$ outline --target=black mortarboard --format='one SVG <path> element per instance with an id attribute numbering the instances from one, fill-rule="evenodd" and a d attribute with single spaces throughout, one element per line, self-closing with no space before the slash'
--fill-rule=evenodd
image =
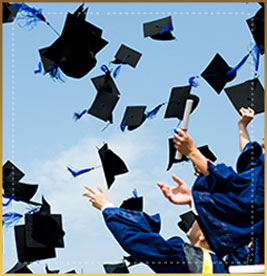
<path id="1" fill-rule="evenodd" d="M 165 113 L 164 118 L 177 118 L 180 120 L 184 119 L 183 118 L 186 102 L 187 99 L 191 99 L 193 100 L 193 104 L 191 114 L 197 106 L 199 102 L 199 98 L 195 95 L 191 95 L 190 93 L 191 87 L 189 84 L 188 86 L 172 88 L 171 93 Z"/>
<path id="2" fill-rule="evenodd" d="M 112 94 L 119 95 L 120 95 L 120 93 L 113 80 L 109 72 L 108 72 L 105 74 L 97 77 L 91 78 L 91 79 L 98 92 L 108 92 Z"/>
<path id="3" fill-rule="evenodd" d="M 146 106 L 127 106 L 127 107 L 122 120 L 121 123 L 121 128 L 124 129 L 126 125 L 128 128 L 128 130 L 133 130 L 140 126 L 145 120 L 146 119 L 145 112 Z"/>
<path id="4" fill-rule="evenodd" d="M 179 228 L 186 233 L 187 233 L 192 226 L 195 220 L 196 220 L 196 216 L 192 211 L 188 211 L 190 212 L 187 212 L 179 216 L 181 219 L 182 220 L 178 222 L 178 224 Z"/>
<path id="5" fill-rule="evenodd" d="M 50 270 L 47 264 L 46 263 L 45 269 L 47 274 L 57 274 L 61 271 L 58 269 L 54 270 Z"/>
<path id="6" fill-rule="evenodd" d="M 143 24 L 144 37 L 151 37 L 152 39 L 159 40 L 171 40 L 175 39 L 171 32 L 173 29 L 172 21 L 171 16 L 169 16 L 167 17 L 149 22 Z"/>
<path id="7" fill-rule="evenodd" d="M 21 180 L 25 175 L 22 171 L 15 166 L 12 162 L 8 161 L 4 164 L 3 169 L 3 181 L 4 183 L 7 182 L 15 183 Z"/>
<path id="8" fill-rule="evenodd" d="M 174 146 L 173 138 L 169 138 L 171 139 L 168 139 L 169 145 L 169 161 L 167 169 L 167 171 L 171 168 L 174 163 L 182 162 L 184 161 L 188 161 L 189 159 L 184 155 L 181 156 L 183 157 L 179 160 L 175 159 L 176 152 L 177 152 Z"/>
<path id="9" fill-rule="evenodd" d="M 88 113 L 100 119 L 106 121 L 110 121 L 108 122 L 113 123 L 112 112 L 114 109 L 120 97 L 116 94 L 112 94 L 109 92 L 103 91 L 99 91 L 101 92 L 98 92 L 96 97 L 92 105 L 88 110 Z"/>
<path id="10" fill-rule="evenodd" d="M 259 50 L 262 55 L 264 54 L 264 6 L 263 6 L 257 11 L 256 15 L 248 19 L 247 18 L 247 23 Z"/>
<path id="11" fill-rule="evenodd" d="M 45 53 L 42 53 L 42 57 L 44 57 L 57 64 L 62 71 L 68 76 L 75 78 L 80 78 L 86 75 L 96 64 L 96 60 L 95 56 L 108 42 L 101 38 L 102 30 L 79 17 L 72 14 L 68 13 L 64 28 L 60 37 L 50 46 L 45 49 Z"/>
<path id="12" fill-rule="evenodd" d="M 63 237 L 65 233 L 62 229 L 62 220 L 61 215 L 57 214 L 49 215 L 43 213 L 37 212 L 33 214 L 25 214 L 25 229 L 26 243 L 27 247 L 31 248 L 64 247 Z"/>
<path id="13" fill-rule="evenodd" d="M 129 273 L 129 271 L 124 261 L 123 262 L 116 264 L 104 264 L 103 266 L 106 273 Z"/>
<path id="14" fill-rule="evenodd" d="M 19 180 L 23 178 L 25 174 L 12 163 L 8 161 L 4 164 L 3 169 L 3 186 L 4 194 L 9 197 L 14 196 L 16 201 L 30 202 L 30 199 L 34 196 L 38 188 L 38 184 L 27 184 L 19 182 Z M 31 203 L 35 204 L 36 203 L 32 202 Z"/>
<path id="15" fill-rule="evenodd" d="M 18 258 L 19 262 L 32 262 L 36 260 L 39 260 L 56 257 L 55 248 L 50 247 L 46 248 L 38 248 L 40 247 L 33 248 L 29 248 L 26 244 L 26 238 L 25 225 L 14 226 L 15 234 L 15 236 L 17 251 Z"/>
<path id="16" fill-rule="evenodd" d="M 198 149 L 205 157 L 213 162 L 214 162 L 218 159 L 217 158 L 214 154 L 209 148 L 208 145 L 206 145 L 204 146 L 198 147 Z"/>
<path id="17" fill-rule="evenodd" d="M 201 75 L 212 87 L 219 95 L 220 93 L 226 84 L 228 82 L 232 80 L 233 79 L 233 75 L 227 75 L 227 71 L 228 72 L 232 69 L 225 61 L 221 56 L 218 52 L 208 65 Z"/>
<path id="18" fill-rule="evenodd" d="M 231 102 L 234 105 L 235 109 L 239 112 L 240 107 L 245 107 L 245 108 L 249 107 L 253 109 L 257 115 L 258 114 L 264 112 L 264 90 L 258 78 L 256 79 L 250 80 L 240 84 L 231 87 L 225 88 L 225 91 Z"/>
<path id="19" fill-rule="evenodd" d="M 42 63 L 44 71 L 44 74 L 50 72 L 52 70 L 55 63 L 55 62 L 51 60 L 46 57 L 46 52 L 49 47 L 46 48 L 40 49 L 39 50 L 39 54 L 41 58 Z"/>
<path id="20" fill-rule="evenodd" d="M 119 49 L 115 56 L 115 60 L 111 63 L 118 64 L 127 64 L 135 68 L 142 54 L 122 44 Z"/>
<path id="21" fill-rule="evenodd" d="M 139 211 L 143 211 L 143 197 L 131 197 L 131 198 L 124 200 L 120 206 L 120 208 L 122 208 L 130 210 Z"/>
<path id="22" fill-rule="evenodd" d="M 21 4 L 15 3 L 2 3 L 3 13 L 3 23 L 12 22 L 13 22 L 21 6 Z"/>
<path id="23" fill-rule="evenodd" d="M 89 8 L 84 9 L 84 2 L 83 4 L 79 6 L 77 10 L 73 13 L 73 15 L 81 19 L 85 20 L 88 9 Z"/>
<path id="24" fill-rule="evenodd" d="M 107 144 L 104 144 L 98 151 L 100 157 L 104 172 L 107 183 L 108 189 L 110 188 L 113 183 L 115 179 L 115 176 L 118 175 L 123 174 L 128 172 L 128 170 L 123 160 L 117 155 L 112 151 L 109 149 Z"/>
<path id="25" fill-rule="evenodd" d="M 123 259 L 128 261 L 129 263 L 128 267 L 135 265 L 140 263 L 140 261 L 130 255 L 128 256 L 123 256 Z"/>
<path id="26" fill-rule="evenodd" d="M 77 274 L 77 273 L 74 269 L 72 270 L 71 270 L 67 272 L 63 273 L 66 274 Z"/>
<path id="27" fill-rule="evenodd" d="M 42 197 L 42 202 L 41 207 L 38 212 L 42 214 L 51 214 L 51 209 L 49 203 L 44 199 L 46 198 Z"/>
<path id="28" fill-rule="evenodd" d="M 29 262 L 21 263 L 19 262 L 15 264 L 16 265 L 12 267 L 9 271 L 5 272 L 5 274 L 12 273 L 12 274 L 15 273 L 25 273 L 23 274 L 29 273 L 33 273 L 27 266 L 31 263 Z"/>

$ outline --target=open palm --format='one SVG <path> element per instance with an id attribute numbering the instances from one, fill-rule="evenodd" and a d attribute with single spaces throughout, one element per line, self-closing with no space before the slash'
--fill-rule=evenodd
<path id="1" fill-rule="evenodd" d="M 189 187 L 185 182 L 174 175 L 172 175 L 173 180 L 179 185 L 177 186 L 171 186 L 167 185 L 157 182 L 157 184 L 161 189 L 165 197 L 175 204 L 179 204 L 182 205 L 187 204 L 191 205 L 192 195 L 191 196 L 191 191 Z"/>

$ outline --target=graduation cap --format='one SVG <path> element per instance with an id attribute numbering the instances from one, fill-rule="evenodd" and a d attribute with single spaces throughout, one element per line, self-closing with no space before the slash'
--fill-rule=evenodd
<path id="1" fill-rule="evenodd" d="M 141 262 L 132 256 L 130 255 L 128 256 L 123 256 L 123 259 L 129 262 L 128 267 L 133 266 L 140 263 Z"/>
<path id="2" fill-rule="evenodd" d="M 78 7 L 78 9 L 72 14 L 75 16 L 81 19 L 85 20 L 88 9 L 87 7 L 85 10 L 84 6 L 84 2 L 82 5 Z"/>
<path id="3" fill-rule="evenodd" d="M 91 78 L 91 80 L 93 83 L 98 92 L 106 92 L 117 95 L 120 95 L 120 93 L 113 80 L 110 74 L 110 72 L 108 72 L 105 74 L 97 77 Z"/>
<path id="4" fill-rule="evenodd" d="M 108 189 L 109 189 L 115 180 L 115 176 L 118 175 L 123 174 L 128 172 L 128 170 L 123 160 L 111 150 L 109 149 L 107 144 L 104 144 L 98 151 L 100 157 L 104 172 L 107 183 Z"/>
<path id="5" fill-rule="evenodd" d="M 260 3 L 262 6 L 253 17 L 250 18 L 246 21 L 250 30 L 257 45 L 262 55 L 264 54 L 264 3 Z"/>
<path id="6" fill-rule="evenodd" d="M 26 274 L 27 272 L 29 274 L 34 273 L 27 267 L 30 263 L 31 262 L 26 262 L 20 263 L 22 262 L 17 262 L 14 267 L 12 267 L 9 271 L 5 272 L 5 274 L 12 273 L 12 274 L 15 273 L 22 273 Z"/>
<path id="7" fill-rule="evenodd" d="M 52 61 L 68 76 L 75 78 L 80 78 L 86 75 L 96 64 L 96 60 L 95 56 L 100 50 L 106 46 L 108 42 L 101 38 L 102 33 L 101 29 L 84 20 L 83 17 L 68 13 L 67 17 L 61 36 L 51 45 L 45 49 L 46 51 L 41 55 L 51 61 Z"/>
<path id="8" fill-rule="evenodd" d="M 66 274 L 77 274 L 77 273 L 74 269 L 72 270 L 71 270 L 67 272 L 63 273 Z"/>
<path id="9" fill-rule="evenodd" d="M 255 112 L 255 114 L 258 114 L 264 112 L 264 89 L 261 84 L 258 78 L 255 79 L 246 81 L 245 82 L 231 87 L 225 88 L 225 91 L 228 97 L 233 105 L 239 114 L 239 109 L 242 107 L 248 108 L 248 107 L 252 108 Z"/>
<path id="10" fill-rule="evenodd" d="M 130 210 L 139 211 L 143 211 L 143 197 L 132 197 L 130 198 L 129 198 L 123 201 L 121 205 L 120 204 L 120 208 L 122 208 Z"/>
<path id="11" fill-rule="evenodd" d="M 106 273 L 129 273 L 129 271 L 125 262 L 123 260 L 123 262 L 115 264 L 104 264 L 103 266 Z"/>
<path id="12" fill-rule="evenodd" d="M 50 270 L 47 264 L 46 263 L 45 269 L 47 274 L 57 274 L 61 271 L 58 269 L 54 270 Z"/>
<path id="13" fill-rule="evenodd" d="M 190 94 L 191 86 L 192 85 L 187 85 L 189 86 L 180 87 L 176 87 L 172 88 L 171 93 L 165 113 L 164 118 L 177 118 L 182 121 L 186 103 L 187 98 L 188 99 L 192 99 L 193 101 L 193 105 L 191 113 L 192 113 L 197 106 L 199 102 L 199 97 Z"/>
<path id="14" fill-rule="evenodd" d="M 168 139 L 169 149 L 169 161 L 167 169 L 167 171 L 171 168 L 174 163 L 177 163 L 185 161 L 189 161 L 188 157 L 184 155 L 181 156 L 183 157 L 179 160 L 178 161 L 175 157 L 177 151 L 176 150 L 174 146 L 173 138 L 169 138 L 171 139 Z"/>
<path id="15" fill-rule="evenodd" d="M 14 226 L 15 233 L 15 237 L 17 252 L 17 254 L 19 262 L 33 262 L 33 261 L 56 257 L 55 248 L 51 247 L 44 248 L 38 247 L 32 248 L 27 246 L 26 241 L 26 236 L 25 225 Z"/>
<path id="16" fill-rule="evenodd" d="M 21 7 L 21 4 L 15 3 L 2 3 L 3 13 L 3 19 L 2 17 L 3 23 L 13 22 L 18 12 Z"/>
<path id="17" fill-rule="evenodd" d="M 159 40 L 171 40 L 175 39 L 171 32 L 173 30 L 173 26 L 171 16 L 169 16 L 167 17 L 149 22 L 143 24 L 144 37 L 151 37 L 152 39 Z"/>
<path id="18" fill-rule="evenodd" d="M 145 109 L 146 111 L 146 106 L 127 106 L 120 126 L 121 130 L 124 131 L 124 130 L 127 125 L 128 130 L 133 130 L 140 126 L 146 120 Z"/>
<path id="19" fill-rule="evenodd" d="M 50 214 L 50 206 L 46 200 L 42 198 L 43 202 L 42 206 L 39 211 L 32 214 L 25 214 L 25 231 L 26 243 L 27 247 L 31 248 L 64 247 L 63 237 L 65 233 L 62 228 L 62 218 L 60 214 Z"/>
<path id="20" fill-rule="evenodd" d="M 186 233 L 187 233 L 192 226 L 196 219 L 196 215 L 191 211 L 190 211 L 188 212 L 187 212 L 179 216 L 181 219 L 182 220 L 178 222 L 178 224 L 179 228 Z"/>
<path id="21" fill-rule="evenodd" d="M 119 49 L 115 56 L 115 60 L 111 62 L 114 64 L 127 64 L 135 68 L 142 54 L 122 44 Z"/>
<path id="22" fill-rule="evenodd" d="M 96 97 L 92 105 L 88 110 L 87 112 L 92 115 L 104 121 L 108 121 L 113 124 L 112 112 L 114 109 L 116 105 L 119 100 L 119 96 L 117 94 L 104 91 L 99 91 L 101 92 L 98 92 Z"/>
<path id="23" fill-rule="evenodd" d="M 218 159 L 217 158 L 214 154 L 209 148 L 208 145 L 203 145 L 205 146 L 198 147 L 198 149 L 205 157 L 213 162 L 214 162 Z"/>
<path id="24" fill-rule="evenodd" d="M 25 175 L 22 171 L 15 166 L 12 162 L 8 161 L 4 164 L 3 169 L 3 183 L 4 197 L 16 200 L 17 201 L 22 201 L 28 203 L 35 204 L 39 205 L 40 204 L 30 201 L 30 200 L 35 194 L 38 188 L 38 184 L 27 184 L 19 182 Z"/>

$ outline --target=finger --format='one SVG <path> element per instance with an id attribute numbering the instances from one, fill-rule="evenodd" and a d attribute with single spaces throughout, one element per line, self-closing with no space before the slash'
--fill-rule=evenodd
<path id="1" fill-rule="evenodd" d="M 252 114 L 254 115 L 255 112 L 252 108 L 248 107 L 248 111 Z"/>
<path id="2" fill-rule="evenodd" d="M 172 174 L 172 177 L 175 182 L 180 186 L 182 183 L 182 182 L 176 175 Z"/>
<path id="3" fill-rule="evenodd" d="M 85 186 L 85 188 L 91 192 L 91 193 L 96 194 L 96 191 L 90 187 L 89 186 Z"/>
<path id="4" fill-rule="evenodd" d="M 86 197 L 88 197 L 92 199 L 96 197 L 95 196 L 87 193 L 83 193 L 82 195 Z"/>
<path id="5" fill-rule="evenodd" d="M 104 190 L 99 186 L 97 187 L 100 192 L 103 193 L 104 193 Z"/>

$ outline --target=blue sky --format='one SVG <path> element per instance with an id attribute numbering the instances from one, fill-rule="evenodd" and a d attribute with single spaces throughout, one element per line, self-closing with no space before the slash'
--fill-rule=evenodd
<path id="1" fill-rule="evenodd" d="M 172 205 L 165 199 L 156 185 L 156 181 L 172 184 L 171 176 L 172 172 L 192 186 L 194 179 L 191 163 L 174 165 L 170 171 L 166 172 L 168 161 L 168 140 L 172 135 L 170 130 L 178 124 L 177 119 L 163 119 L 166 107 L 162 108 L 155 119 L 147 121 L 135 131 L 122 133 L 119 127 L 126 105 L 147 105 L 147 111 L 168 99 L 172 88 L 188 85 L 188 77 L 201 74 L 216 53 L 220 53 L 230 66 L 235 66 L 252 46 L 253 39 L 245 20 L 252 17 L 260 7 L 257 3 L 90 3 L 86 20 L 103 29 L 102 37 L 110 43 L 98 54 L 96 67 L 81 79 L 74 79 L 64 76 L 65 83 L 53 82 L 48 75 L 37 75 L 33 73 L 39 61 L 38 49 L 49 46 L 58 36 L 41 21 L 34 29 L 20 28 L 16 22 L 3 25 L 3 162 L 10 160 L 26 173 L 23 182 L 40 185 L 38 191 L 33 200 L 40 201 L 43 194 L 52 207 L 52 213 L 59 213 L 63 215 L 65 249 L 57 249 L 57 258 L 44 260 L 35 263 L 29 266 L 36 273 L 43 273 L 45 263 L 52 268 L 58 268 L 63 272 L 75 268 L 77 272 L 94 273 L 103 273 L 102 263 L 118 262 L 125 254 L 106 228 L 99 211 L 90 206 L 89 202 L 80 195 L 84 192 L 84 185 L 95 187 L 100 184 L 107 191 L 104 175 L 101 168 L 74 179 L 65 168 L 69 165 L 76 169 L 100 165 L 100 160 L 96 148 L 107 142 L 110 148 L 125 160 L 130 173 L 117 177 L 108 194 L 114 204 L 119 205 L 123 199 L 131 197 L 134 187 L 144 198 L 144 209 L 148 214 L 160 213 L 162 220 L 161 234 L 166 238 L 179 234 L 186 239 L 177 227 L 179 214 L 186 211 L 187 207 Z M 238 114 L 223 91 L 219 96 L 203 79 L 199 78 L 199 87 L 191 89 L 191 93 L 200 96 L 200 104 L 190 118 L 189 131 L 198 147 L 207 144 L 218 157 L 217 163 L 223 162 L 234 167 L 239 151 L 237 122 Z M 124 66 L 115 82 L 121 93 L 120 99 L 113 113 L 114 124 L 109 126 L 103 133 L 101 129 L 107 124 L 88 114 L 76 123 L 72 120 L 73 113 L 90 107 L 96 95 L 96 91 L 90 79 L 103 74 L 99 67 L 114 59 L 113 58 L 122 43 L 142 53 L 141 58 L 136 68 Z M 142 23 L 165 17 L 171 15 L 174 27 L 175 41 L 157 41 L 143 37 Z M 61 32 L 67 13 L 75 11 L 80 3 L 29 3 L 36 8 L 42 8 L 45 16 L 57 31 Z M 3 271 L 9 269 L 17 260 L 13 228 L 3 230 Z M 253 59 L 249 59 L 232 82 L 228 83 L 226 88 L 253 78 Z M 258 114 L 249 128 L 253 140 L 261 141 L 264 135 L 264 114 Z M 144 265 L 137 265 L 129 270 L 134 273 L 148 273 L 152 271 Z M 260 81 L 264 86 L 264 56 L 261 56 L 259 74 Z M 7 210 L 27 210 L 23 203 L 14 203 Z"/>

